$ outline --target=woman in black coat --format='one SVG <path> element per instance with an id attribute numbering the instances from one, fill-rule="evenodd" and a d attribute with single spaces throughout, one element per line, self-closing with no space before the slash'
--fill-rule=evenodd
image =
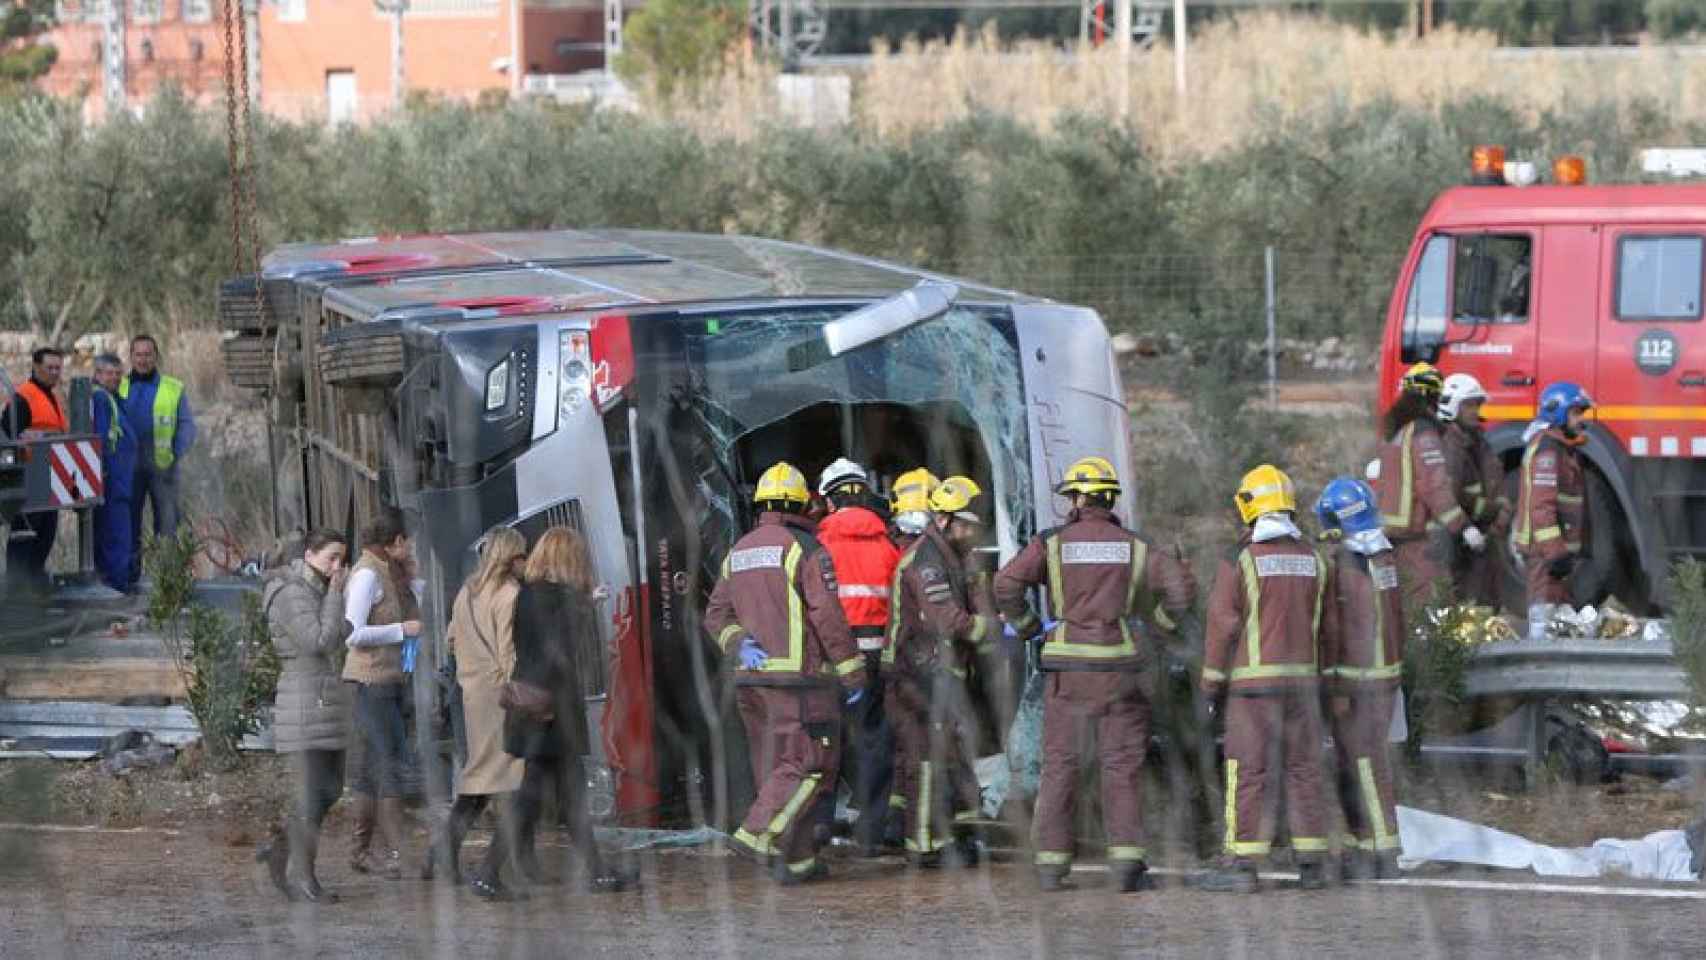
<path id="1" fill-rule="evenodd" d="M 604 866 L 587 814 L 583 760 L 591 751 L 584 692 L 577 661 L 577 650 L 598 642 L 597 603 L 590 556 L 583 539 L 569 527 L 553 527 L 543 534 L 527 560 L 515 608 L 513 634 L 517 661 L 510 679 L 549 691 L 553 704 L 550 719 L 539 719 L 510 709 L 504 723 L 504 751 L 526 760 L 522 784 L 514 799 L 512 844 L 521 874 L 536 882 L 541 876 L 534 843 L 544 795 L 553 783 L 569 785 L 572 791 L 558 794 L 558 804 L 568 808 L 573 846 L 585 865 L 590 890 L 609 893 L 625 888 L 627 879 Z M 476 893 L 489 899 L 504 896 L 501 878 L 504 851 L 495 848 L 480 876 L 471 883 Z M 506 842 L 501 833 L 494 840 L 494 848 Z"/>

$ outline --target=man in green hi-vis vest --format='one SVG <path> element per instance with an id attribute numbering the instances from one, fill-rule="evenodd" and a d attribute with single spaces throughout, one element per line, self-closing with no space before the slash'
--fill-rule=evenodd
<path id="1" fill-rule="evenodd" d="M 131 371 L 119 386 L 128 428 L 135 434 L 137 446 L 136 469 L 130 520 L 133 533 L 132 583 L 140 576 L 144 499 L 152 506 L 154 536 L 175 536 L 178 523 L 178 465 L 193 444 L 196 432 L 183 382 L 158 371 L 159 350 L 156 341 L 146 333 L 133 337 L 130 346 Z"/>

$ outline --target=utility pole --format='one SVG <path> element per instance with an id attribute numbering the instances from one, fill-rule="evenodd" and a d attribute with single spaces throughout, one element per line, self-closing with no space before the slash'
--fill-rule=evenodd
<path id="1" fill-rule="evenodd" d="M 1118 116 L 1122 124 L 1129 119 L 1130 101 L 1130 67 L 1132 50 L 1133 10 L 1134 0 L 1113 0 L 1116 5 L 1115 24 L 1115 42 L 1120 65 L 1119 74 L 1119 88 L 1117 98 Z"/>
<path id="2" fill-rule="evenodd" d="M 409 7 L 410 0 L 374 0 L 376 8 L 390 16 L 391 20 L 391 42 L 392 64 L 391 99 L 393 109 L 400 109 L 403 103 L 406 82 L 404 48 L 404 16 Z"/>
<path id="3" fill-rule="evenodd" d="M 106 115 L 112 117 L 127 106 L 125 15 L 126 4 L 118 2 L 108 2 L 103 20 L 102 54 L 103 78 L 103 97 Z"/>
<path id="4" fill-rule="evenodd" d="M 1174 36 L 1175 78 L 1176 95 L 1182 113 L 1186 104 L 1187 92 L 1186 58 L 1188 37 L 1186 13 L 1186 0 L 1174 0 L 1173 30 Z"/>
<path id="5" fill-rule="evenodd" d="M 1433 32 L 1434 24 L 1434 0 L 1421 0 L 1421 35 L 1425 37 Z"/>
<path id="6" fill-rule="evenodd" d="M 604 69 L 607 75 L 613 73 L 615 62 L 622 52 L 624 19 L 623 0 L 604 0 L 605 16 L 604 43 L 605 52 Z"/>

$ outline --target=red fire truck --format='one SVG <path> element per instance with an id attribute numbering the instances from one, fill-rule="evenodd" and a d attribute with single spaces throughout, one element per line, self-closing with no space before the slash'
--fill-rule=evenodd
<path id="1" fill-rule="evenodd" d="M 1702 328 L 1703 251 L 1706 247 L 1706 184 L 1671 181 L 1615 185 L 1587 185 L 1580 160 L 1565 157 L 1554 165 L 1554 183 L 1514 186 L 1533 179 L 1531 164 L 1506 164 L 1497 148 L 1476 148 L 1474 185 L 1448 189 L 1437 197 L 1419 224 L 1389 304 L 1381 360 L 1381 405 L 1390 404 L 1405 366 L 1419 360 L 1436 363 L 1444 373 L 1472 373 L 1491 395 L 1485 409 L 1491 441 L 1508 466 L 1507 492 L 1514 504 L 1523 430 L 1534 414 L 1537 393 L 1549 383 L 1567 379 L 1583 386 L 1598 404 L 1583 453 L 1590 463 L 1591 553 L 1577 590 L 1594 598 L 1613 595 L 1641 610 L 1663 604 L 1669 564 L 1681 556 L 1706 554 L 1706 331 Z M 1521 577 L 1511 577 L 1506 586 L 1520 591 Z"/>

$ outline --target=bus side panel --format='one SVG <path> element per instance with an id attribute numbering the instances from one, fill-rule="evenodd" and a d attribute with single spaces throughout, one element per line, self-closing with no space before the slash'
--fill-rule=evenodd
<path id="1" fill-rule="evenodd" d="M 1014 307 L 1026 392 L 1037 531 L 1061 525 L 1071 508 L 1065 499 L 1051 494 L 1072 462 L 1084 456 L 1102 456 L 1113 462 L 1125 485 L 1117 506 L 1119 515 L 1134 526 L 1129 430 L 1129 417 L 1120 378 L 1105 326 L 1094 311 L 1074 307 L 1026 304 Z"/>

